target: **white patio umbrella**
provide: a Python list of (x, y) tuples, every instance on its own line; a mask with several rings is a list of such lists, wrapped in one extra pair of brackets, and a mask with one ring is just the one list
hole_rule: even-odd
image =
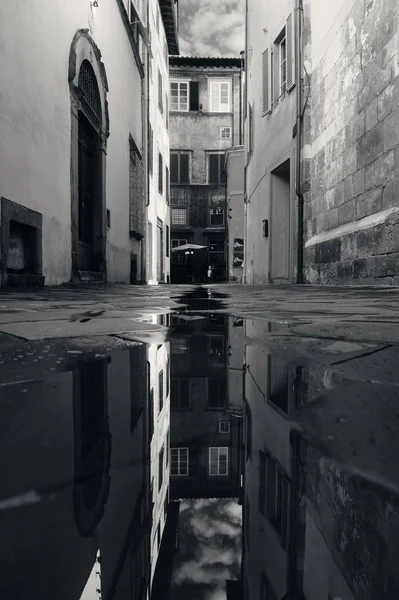
[(185, 245), (178, 246), (172, 249), (172, 252), (189, 252), (189, 251), (193, 252), (199, 250), (208, 248), (207, 247), (207, 246), (192, 244), (183, 244)]

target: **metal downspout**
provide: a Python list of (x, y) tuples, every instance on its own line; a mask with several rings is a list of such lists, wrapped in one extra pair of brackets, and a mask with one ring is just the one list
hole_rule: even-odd
[[(248, 0), (245, 0), (245, 45), (244, 68), (245, 78), (244, 82), (243, 105), (243, 114), (242, 116), (243, 124), (242, 128), (243, 132), (244, 156), (245, 158), (245, 120), (244, 115), (246, 115), (247, 103), (248, 70)], [(247, 284), (247, 267), (248, 247), (247, 224), (247, 168), (245, 165), (244, 170), (244, 252), (243, 275), (243, 284)]]
[(296, 81), (296, 177), (295, 188), (298, 201), (297, 257), (297, 271), (296, 284), (303, 284), (303, 246), (304, 242), (303, 229), (304, 220), (303, 215), (303, 208), (304, 200), (302, 192), (302, 180), (301, 176), (302, 156), (302, 145), (303, 135), (302, 126), (303, 122), (302, 103), (302, 59), (301, 26), (302, 0), (295, 0), (295, 59)]

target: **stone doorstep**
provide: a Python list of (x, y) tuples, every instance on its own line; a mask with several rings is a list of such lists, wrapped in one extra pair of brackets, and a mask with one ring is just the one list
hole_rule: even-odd
[(93, 282), (94, 283), (103, 282), (104, 278), (103, 272), (93, 271), (78, 270), (77, 273), (78, 273), (79, 281), (81, 281), (87, 283)]
[(43, 275), (35, 274), (24, 274), (8, 273), (8, 287), (13, 288), (44, 288), (45, 277)]

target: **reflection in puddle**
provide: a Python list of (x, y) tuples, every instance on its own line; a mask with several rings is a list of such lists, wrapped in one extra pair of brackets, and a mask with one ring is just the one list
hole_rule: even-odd
[(0, 462), (1, 597), (82, 600), (217, 599), (392, 600), (399, 596), (399, 520), (396, 424), (397, 383), (390, 369), (390, 385), (354, 377), (370, 359), (347, 357), (348, 365), (304, 365), (295, 358), (295, 343), (290, 357), (270, 351), (266, 337), (289, 329), (289, 324), (235, 318), (212, 312), (199, 314), (194, 311), (142, 317), (144, 321), (163, 326), (149, 341), (88, 358), (81, 357), (66, 371), (24, 383), (1, 386)]

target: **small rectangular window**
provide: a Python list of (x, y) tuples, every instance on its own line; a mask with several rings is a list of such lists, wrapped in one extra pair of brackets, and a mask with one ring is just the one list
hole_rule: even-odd
[(172, 225), (187, 225), (187, 209), (185, 208), (172, 208)]
[(171, 350), (172, 354), (173, 355), (177, 356), (178, 355), (184, 355), (188, 353), (189, 349), (189, 343), (188, 338), (182, 337), (184, 338), (172, 338)]
[(284, 95), (287, 89), (287, 52), (286, 43), (285, 28), (283, 37), (279, 43), (279, 56), (280, 78), (280, 95)]
[(209, 223), (210, 226), (223, 226), (224, 224), (224, 208), (218, 207), (216, 208), (210, 208), (209, 210), (210, 214)]
[[(178, 238), (172, 238), (171, 243), (171, 247), (174, 248), (178, 247), (187, 243), (187, 241), (186, 239)], [(175, 318), (177, 317), (172, 317), (172, 323)], [(181, 321), (176, 321), (179, 322)]]
[(231, 127), (221, 127), (220, 130), (220, 139), (226, 139), (230, 140), (231, 138)]
[(189, 448), (171, 448), (171, 468), (170, 470), (171, 476), (189, 476)]
[(228, 434), (230, 433), (230, 422), (226, 421), (227, 422), (219, 422), (219, 433)]
[(208, 473), (212, 476), (228, 476), (228, 461), (229, 451), (228, 447), (210, 447), (209, 450), (209, 469)]

